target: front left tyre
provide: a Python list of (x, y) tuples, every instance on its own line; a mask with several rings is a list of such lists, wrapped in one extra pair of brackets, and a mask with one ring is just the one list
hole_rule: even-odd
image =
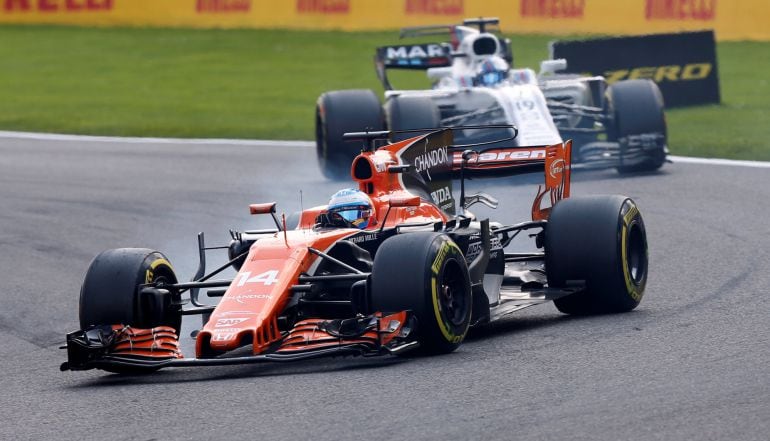
[(452, 352), (459, 347), (466, 335), (470, 324), (472, 303), (470, 277), (464, 257), (458, 246), (446, 235), (430, 232), (402, 233), (384, 241), (375, 255), (371, 278), (371, 304), (373, 310), (388, 313), (410, 310), (417, 319), (417, 334), (421, 349), (426, 353), (439, 354)]

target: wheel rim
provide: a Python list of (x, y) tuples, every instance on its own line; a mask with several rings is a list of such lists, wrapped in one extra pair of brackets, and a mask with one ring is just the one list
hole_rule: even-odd
[[(156, 270), (155, 274), (150, 282), (158, 288), (163, 288), (167, 285), (172, 285), (178, 282), (172, 269), (161, 265)], [(172, 308), (165, 309), (162, 314), (163, 318), (162, 319), (165, 324), (175, 328), (178, 334), (181, 330), (181, 307), (170, 307)], [(182, 297), (177, 293), (176, 295), (172, 295), (172, 301), (178, 305)], [(176, 291), (172, 291), (174, 294)]]
[(629, 275), (632, 281), (636, 286), (640, 286), (646, 275), (647, 265), (647, 254), (644, 234), (641, 227), (638, 223), (634, 222), (629, 226), (626, 264)]
[(464, 279), (461, 274), (461, 269), (458, 263), (453, 259), (447, 261), (442, 272), (441, 281), (438, 290), (440, 307), (443, 312), (446, 319), (454, 326), (462, 326), (466, 320), (468, 306), (466, 288)]

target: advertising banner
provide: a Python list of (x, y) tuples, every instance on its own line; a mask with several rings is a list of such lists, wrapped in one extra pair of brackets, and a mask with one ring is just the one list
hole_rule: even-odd
[(552, 58), (563, 58), (567, 60), (567, 72), (605, 76), (610, 83), (628, 79), (650, 79), (656, 82), (661, 90), (667, 107), (672, 107), (720, 102), (720, 94), (714, 35), (710, 31), (670, 34), (661, 34), (631, 37), (608, 38), (574, 41), (559, 41), (552, 43), (551, 52)]
[(770, 40), (770, 27), (766, 23), (770, 15), (770, 1), (765, 0), (231, 0), (0, 0), (0, 23), (46, 23), (100, 26), (157, 26), (369, 30), (397, 29), (404, 26), (457, 23), (468, 17), (493, 16), (500, 18), (503, 31), (512, 33), (581, 34), (628, 35), (713, 29), (718, 40)]

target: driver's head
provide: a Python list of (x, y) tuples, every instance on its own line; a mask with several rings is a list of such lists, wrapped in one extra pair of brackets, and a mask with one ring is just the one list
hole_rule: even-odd
[(475, 85), (480, 86), (485, 86), (490, 87), (498, 84), (506, 80), (508, 76), (509, 66), (507, 62), (499, 56), (494, 55), (480, 61), (476, 68), (474, 80)]
[(332, 226), (363, 229), (368, 227), (373, 222), (374, 216), (374, 210), (373, 205), (369, 197), (363, 192), (359, 190), (350, 188), (341, 190), (335, 193), (331, 198), (328, 205), (327, 216)]

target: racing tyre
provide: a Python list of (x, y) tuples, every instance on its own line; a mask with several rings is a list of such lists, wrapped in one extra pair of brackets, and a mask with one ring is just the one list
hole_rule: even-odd
[[(657, 85), (652, 80), (624, 80), (609, 86), (607, 94), (609, 109), (614, 118), (614, 122), (609, 128), (609, 140), (617, 141), (630, 135), (653, 134), (657, 133), (663, 135), (662, 141), (658, 141), (655, 148), (647, 151), (648, 157), (641, 162), (630, 165), (622, 165), (618, 167), (619, 173), (653, 171), (659, 169), (664, 163), (666, 158), (667, 132), (664, 109), (664, 103), (662, 95)], [(623, 158), (623, 151), (621, 146), (621, 161)]]
[[(430, 98), (417, 96), (396, 96), (391, 98), (387, 101), (385, 107), (389, 130), (427, 129), (440, 127), (440, 112), (438, 107)], [(421, 133), (407, 133), (405, 134), (396, 134), (392, 135), (392, 141), (396, 142), (419, 135)]]
[(549, 287), (566, 287), (569, 281), (586, 280), (586, 290), (555, 300), (556, 307), (563, 313), (580, 315), (625, 312), (634, 309), (640, 302), (643, 296), (647, 279), (648, 257), (645, 226), (638, 208), (632, 200), (622, 195), (570, 198), (557, 203), (550, 214), (545, 233), (546, 268)]
[(361, 141), (347, 142), (343, 141), (342, 136), (345, 132), (376, 131), (385, 130), (385, 120), (381, 104), (373, 91), (369, 90), (343, 90), (329, 92), (322, 94), (317, 101), (315, 122), (316, 132), (316, 148), (319, 165), (323, 174), (330, 179), (350, 179), (350, 169), (352, 161), (361, 151)]
[(104, 251), (93, 260), (87, 272), (80, 294), (79, 312), (81, 329), (87, 329), (92, 326), (121, 324), (146, 329), (164, 325), (175, 328), (178, 336), (181, 328), (181, 310), (178, 294), (169, 292), (165, 295), (140, 295), (139, 286), (148, 283), (172, 284), (178, 282), (173, 269), (166, 257), (159, 252), (147, 249), (125, 248)]
[(459, 347), (467, 333), (471, 317), (472, 304), (470, 278), (464, 256), (456, 244), (446, 235), (430, 232), (416, 232), (397, 235), (383, 242), (375, 256), (371, 278), (371, 305), (374, 310), (387, 313), (405, 310), (411, 310), (417, 319), (417, 334), (422, 352), (437, 354), (452, 352)]

